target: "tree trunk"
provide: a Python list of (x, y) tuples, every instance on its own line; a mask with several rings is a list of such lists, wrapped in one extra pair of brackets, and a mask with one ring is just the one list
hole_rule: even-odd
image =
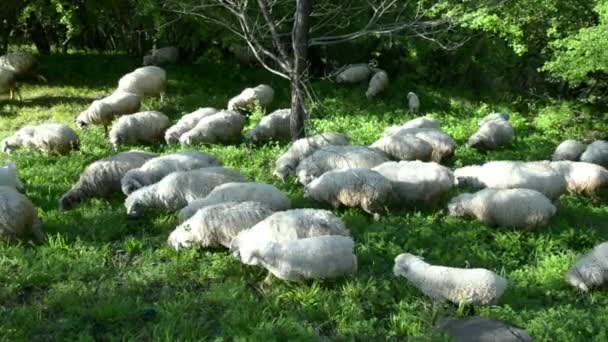
[(33, 42), (37, 49), (40, 54), (45, 55), (50, 55), (50, 45), (43, 27), (39, 21), (33, 11), (28, 18), (27, 21), (28, 30)]
[(294, 141), (305, 136), (305, 118), (306, 118), (304, 81), (307, 62), (308, 38), (308, 34), (310, 22), (310, 16), (312, 8), (312, 0), (297, 0), (294, 24), (292, 31), (292, 46), (293, 44), (294, 61), (290, 76), (292, 90), (291, 97), (291, 105), (290, 128), (291, 137)]

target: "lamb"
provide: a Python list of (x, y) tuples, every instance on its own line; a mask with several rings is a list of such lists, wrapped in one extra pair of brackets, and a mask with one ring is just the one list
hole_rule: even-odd
[(267, 206), (274, 211), (282, 211), (291, 208), (291, 203), (289, 199), (285, 194), (275, 187), (269, 184), (249, 182), (245, 183), (237, 182), (230, 182), (218, 186), (211, 191), (205, 198), (193, 201), (186, 207), (181, 210), (178, 215), (178, 219), (180, 223), (185, 221), (194, 215), (200, 209), (207, 206), (218, 204), (225, 202), (241, 202), (254, 201), (259, 202)]
[(159, 96), (161, 101), (163, 101), (165, 91), (167, 83), (167, 78), (165, 70), (156, 66), (145, 66), (136, 69), (120, 78), (118, 84), (118, 90), (129, 93), (135, 94), (141, 97), (149, 96)]
[(24, 191), (24, 186), (22, 182), (18, 179), (17, 174), (17, 168), (16, 164), (12, 161), (8, 161), (5, 166), (0, 167), (0, 186), (5, 187), (10, 187), (22, 192)]
[(60, 200), (59, 209), (63, 211), (73, 209), (79, 204), (90, 198), (99, 197), (108, 197), (114, 193), (121, 191), (121, 179), (129, 170), (140, 167), (148, 160), (157, 156), (157, 154), (146, 152), (134, 151), (120, 153), (104, 158), (93, 163), (88, 166), (81, 175), (77, 183), (73, 185), (69, 191), (64, 194)]
[(143, 57), (143, 65), (146, 66), (154, 65), (155, 66), (160, 66), (166, 64), (170, 64), (177, 63), (179, 56), (179, 50), (175, 47), (170, 46), (157, 49), (152, 49), (148, 54)]
[(419, 109), (420, 105), (420, 101), (417, 95), (413, 92), (409, 92), (407, 95), (409, 111), (412, 113), (417, 113)]
[(155, 208), (173, 211), (180, 210), (195, 200), (203, 198), (209, 194), (216, 186), (230, 182), (245, 182), (246, 178), (236, 171), (222, 167), (209, 167), (199, 169), (172, 173), (165, 177), (159, 182), (139, 189), (131, 193), (124, 202), (128, 216), (135, 217), (139, 216), (144, 208)]
[(368, 64), (350, 64), (341, 69), (339, 73), (336, 77), (336, 83), (359, 83), (365, 81), (369, 79), (372, 71)]
[(250, 228), (273, 213), (271, 209), (262, 203), (249, 201), (250, 202), (226, 202), (205, 207), (200, 209), (191, 217), (179, 225), (170, 235), (167, 242), (176, 250), (178, 250), (196, 245), (204, 247), (213, 247), (222, 246), (229, 248), (232, 241), (239, 232)]
[(149, 144), (163, 140), (163, 136), (165, 132), (170, 125), (170, 120), (165, 114), (155, 111), (147, 111), (145, 112), (139, 112), (134, 114), (122, 116), (117, 120), (113, 124), (109, 134), (109, 139), (112, 146), (116, 149), (121, 145), (133, 145), (143, 143)]
[(107, 126), (110, 125), (115, 118), (122, 115), (134, 113), (139, 111), (141, 104), (141, 97), (137, 95), (119, 90), (116, 90), (110, 95), (100, 100), (96, 100), (84, 111), (79, 114), (75, 120), (78, 127), (82, 129), (90, 125), (100, 125), (104, 126), (106, 137), (108, 132)]
[(167, 144), (175, 144), (179, 143), (179, 138), (185, 133), (193, 129), (200, 120), (211, 115), (215, 114), (220, 111), (211, 107), (207, 107), (203, 108), (200, 108), (193, 112), (188, 114), (183, 115), (176, 124), (167, 129), (165, 133), (165, 140)]
[(560, 161), (550, 163), (551, 167), (557, 171), (561, 175), (565, 178), (567, 185), (567, 190), (572, 193), (587, 195), (591, 197), (596, 197), (601, 189), (608, 188), (608, 170), (598, 165), (584, 162)]
[(320, 148), (331, 145), (349, 145), (349, 140), (345, 135), (333, 132), (329, 132), (299, 139), (292, 143), (288, 150), (276, 160), (273, 174), (279, 178), (284, 182), (286, 182), (289, 175), (293, 173), (300, 162), (304, 159), (312, 154)]
[(469, 342), (473, 341), (480, 342), (532, 342), (533, 340), (526, 330), (512, 326), (507, 322), (486, 317), (476, 316), (470, 316), (472, 317), (442, 319), (438, 324), (438, 328), (446, 333), (456, 342)]
[(366, 94), (367, 99), (371, 99), (376, 96), (382, 92), (388, 87), (389, 81), (388, 75), (385, 71), (381, 70), (374, 74), (370, 80)]
[(418, 117), (407, 122), (403, 125), (399, 126), (392, 126), (385, 129), (384, 133), (384, 137), (398, 134), (405, 131), (421, 128), (427, 128), (432, 129), (441, 130), (440, 124), (436, 119), (429, 117)]
[(242, 115), (233, 111), (228, 110), (222, 111), (215, 114), (202, 118), (193, 129), (183, 134), (179, 139), (180, 144), (185, 145), (191, 145), (199, 143), (209, 144), (224, 143), (230, 143), (238, 141), (241, 137), (241, 132), (245, 124), (246, 118)]
[(454, 183), (454, 177), (451, 170), (435, 162), (405, 161), (399, 162), (387, 162), (377, 166), (372, 169), (391, 181), (396, 199), (402, 202), (423, 201), (430, 204), (434, 204), (441, 195), (450, 191)]
[(576, 140), (569, 139), (562, 142), (556, 149), (552, 156), (552, 161), (558, 161), (565, 160), (576, 161), (580, 160), (581, 156), (585, 151), (588, 146)]
[(274, 99), (274, 90), (269, 85), (261, 84), (253, 88), (247, 88), (238, 95), (229, 100), (227, 107), (228, 110), (242, 112), (249, 112), (253, 110), (253, 106), (257, 105), (261, 106), (266, 111)]
[(249, 265), (257, 265), (259, 261), (253, 258), (253, 252), (270, 241), (279, 243), (294, 240), (325, 235), (335, 235), (350, 236), (349, 232), (346, 228), (342, 220), (329, 211), (317, 209), (293, 209), (275, 213), (268, 217), (251, 228), (240, 232), (233, 240), (230, 247), (232, 255), (238, 259), (243, 263)]
[(3, 140), (1, 144), (3, 152), (9, 153), (20, 148), (24, 148), (33, 150), (37, 150), (49, 153), (55, 153), (64, 155), (69, 153), (73, 150), (80, 151), (80, 141), (78, 136), (74, 130), (66, 125), (53, 123), (48, 123), (35, 126), (24, 126), (11, 136)]
[(264, 143), (273, 140), (287, 140), (291, 137), (290, 126), (290, 119), (291, 109), (279, 109), (263, 117), (257, 126), (245, 134), (245, 140), (255, 144)]
[(383, 152), (392, 159), (401, 160), (420, 160), (425, 161), (429, 160), (432, 154), (433, 148), (430, 144), (425, 141), (420, 139), (413, 135), (409, 135), (394, 135), (383, 137), (373, 143), (370, 147), (375, 148)]
[(438, 266), (427, 263), (422, 257), (407, 253), (396, 256), (393, 274), (404, 277), (422, 292), (436, 302), (442, 303), (448, 301), (457, 304), (465, 304), (485, 306), (495, 304), (503, 294), (508, 285), (508, 280), (489, 270), (481, 268), (472, 268), (472, 269)]
[(0, 57), (0, 68), (6, 69), (11, 71), (15, 73), (18, 79), (26, 77), (33, 77), (43, 82), (47, 82), (46, 78), (36, 72), (36, 68), (38, 64), (37, 58), (32, 54), (28, 52), (15, 52), (13, 53), (9, 53)]
[(28, 237), (28, 235), (33, 237), (40, 242), (45, 239), (41, 227), (41, 223), (37, 214), (37, 210), (29, 199), (12, 187), (6, 186), (0, 186), (0, 240), (12, 241)]
[(22, 100), (21, 94), (17, 85), (17, 75), (13, 71), (0, 67), (0, 95), (9, 92), (10, 100), (14, 100), (16, 94), (19, 99), (19, 101), (23, 101)]
[(181, 171), (187, 171), (207, 167), (222, 166), (221, 162), (213, 156), (209, 154), (196, 151), (189, 151), (185, 152), (179, 152), (151, 159), (144, 163), (141, 167), (130, 170), (124, 176), (121, 181), (122, 192), (127, 195), (143, 187), (156, 183), (171, 173)]
[(468, 139), (468, 146), (478, 149), (487, 149), (489, 150), (498, 148), (509, 144), (513, 141), (514, 135), (514, 130), (508, 119), (508, 115), (501, 113), (494, 113), (496, 114), (491, 114), (484, 118), (480, 123), (480, 128)]
[(580, 161), (590, 163), (597, 164), (606, 168), (608, 168), (608, 141), (602, 140), (598, 140), (588, 145), (584, 153), (580, 156)]
[(547, 224), (553, 215), (557, 212), (557, 208), (552, 204), (550, 200), (541, 193), (535, 190), (527, 189), (501, 189), (487, 188), (474, 193), (464, 193), (452, 199), (448, 205), (448, 215), (457, 217), (466, 216), (472, 216), (484, 224), (491, 226), (509, 227), (526, 229), (530, 230)]
[(565, 278), (568, 283), (574, 287), (586, 292), (591, 288), (603, 285), (608, 279), (608, 242), (604, 242), (592, 248), (593, 250), (578, 260), (568, 271)]
[(363, 146), (341, 145), (323, 147), (311, 155), (302, 160), (296, 169), (298, 180), (302, 185), (306, 185), (316, 178), (329, 171), (336, 170), (356, 168), (371, 168), (389, 160), (384, 153), (378, 150)]
[(300, 282), (307, 279), (331, 279), (354, 274), (357, 270), (357, 259), (354, 253), (354, 242), (352, 238), (338, 235), (327, 235), (295, 240), (279, 243), (271, 241), (253, 251), (252, 258), (277, 278), (289, 281)]

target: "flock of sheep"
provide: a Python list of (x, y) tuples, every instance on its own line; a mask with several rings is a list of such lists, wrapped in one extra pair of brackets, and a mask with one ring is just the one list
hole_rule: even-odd
[[(419, 117), (400, 126), (388, 127), (380, 138), (369, 146), (351, 145), (347, 136), (336, 132), (327, 132), (294, 141), (276, 161), (273, 175), (285, 182), (293, 175), (304, 188), (305, 197), (336, 207), (359, 207), (378, 221), (388, 208), (402, 206), (410, 202), (423, 202), (436, 207), (442, 197), (456, 186), (473, 190), (452, 198), (447, 205), (447, 215), (458, 217), (471, 217), (486, 225), (519, 228), (529, 230), (546, 225), (558, 211), (556, 201), (567, 192), (596, 197), (608, 184), (608, 141), (598, 140), (588, 146), (569, 139), (558, 146), (551, 161), (493, 161), (452, 170), (440, 164), (454, 155), (457, 144), (451, 136), (442, 130), (438, 121), (429, 117)], [(293, 281), (334, 278), (354, 274), (358, 268), (353, 239), (343, 221), (328, 210), (300, 208), (292, 209), (290, 199), (273, 185), (253, 182), (235, 170), (227, 168), (213, 155), (196, 151), (179, 152), (161, 156), (149, 152), (131, 151), (118, 153), (90, 164), (77, 181), (59, 200), (60, 210), (70, 210), (88, 199), (122, 192), (126, 195), (125, 206), (127, 216), (139, 216), (148, 208), (178, 213), (179, 224), (167, 239), (175, 250), (197, 246), (224, 246), (244, 264), (261, 266), (278, 278)], [(110, 126), (109, 141), (114, 146), (162, 143), (188, 145), (236, 143), (242, 139), (247, 114), (255, 106), (269, 109), (274, 97), (273, 88), (263, 84), (244, 90), (228, 102), (226, 109), (202, 108), (183, 116), (173, 126), (168, 116), (156, 111), (138, 112), (143, 97), (163, 95), (167, 82), (166, 72), (158, 66), (147, 65), (123, 76), (113, 94), (94, 102), (76, 117), (76, 126), (83, 128), (93, 125)], [(407, 278), (410, 283), (435, 301), (461, 304), (488, 305), (496, 303), (508, 286), (508, 280), (484, 268), (465, 269), (432, 265), (419, 256), (404, 253), (395, 257), (394, 274)], [(21, 238), (30, 233), (39, 240), (44, 237), (34, 205), (22, 194), (24, 187), (17, 177), (15, 164), (10, 162), (0, 172), (0, 236), (9, 239)], [(57, 124), (43, 124), (36, 126), (26, 126), (2, 141), (2, 150), (7, 153), (19, 148), (66, 154), (80, 147), (78, 135), (68, 126)], [(572, 266), (565, 277), (568, 283), (584, 291), (608, 281), (608, 243), (602, 243)], [(478, 129), (467, 142), (467, 146), (485, 150), (506, 147), (513, 141), (515, 132), (506, 113), (493, 113), (480, 121)], [(256, 144), (289, 138), (289, 109), (280, 109), (265, 116), (256, 127), (244, 134), (245, 141)], [(372, 98), (388, 86), (387, 72), (356, 63), (343, 69), (335, 79), (340, 83), (352, 83), (370, 79), (366, 96)], [(160, 49), (144, 58), (145, 64), (171, 63), (174, 53)], [(411, 92), (408, 96), (410, 110), (415, 112), (420, 104), (417, 96)]]

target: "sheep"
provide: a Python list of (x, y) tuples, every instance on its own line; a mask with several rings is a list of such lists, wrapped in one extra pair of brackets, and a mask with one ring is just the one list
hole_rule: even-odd
[(349, 145), (349, 140), (345, 135), (333, 132), (328, 132), (308, 137), (299, 139), (293, 142), (289, 149), (276, 160), (273, 174), (284, 182), (286, 182), (289, 175), (293, 173), (300, 162), (304, 159), (312, 154), (320, 148), (331, 145)]
[(228, 51), (233, 54), (239, 63), (247, 65), (250, 64), (254, 64), (258, 61), (254, 53), (249, 46), (230, 45), (228, 48)]
[(501, 113), (494, 113), (496, 114), (491, 114), (481, 120), (480, 127), (469, 139), (467, 145), (477, 149), (487, 149), (489, 150), (498, 148), (509, 144), (513, 141), (514, 135), (514, 129), (508, 120), (508, 115)]
[(241, 137), (241, 132), (245, 124), (246, 118), (242, 115), (233, 111), (228, 110), (222, 111), (215, 114), (202, 118), (193, 129), (183, 134), (179, 139), (180, 145), (191, 145), (199, 143), (209, 144), (224, 143), (230, 143), (238, 141)]
[(74, 209), (79, 204), (90, 198), (99, 197), (108, 197), (114, 193), (121, 191), (121, 180), (128, 170), (140, 167), (148, 160), (157, 156), (157, 154), (139, 151), (130, 151), (116, 154), (99, 160), (89, 165), (80, 176), (78, 181), (61, 198), (59, 202), (59, 209), (63, 211)]
[(37, 58), (32, 54), (28, 52), (16, 52), (12, 53), (9, 53), (0, 57), (0, 68), (6, 69), (11, 71), (15, 73), (18, 79), (25, 77), (33, 77), (43, 82), (47, 82), (46, 78), (40, 74), (36, 73), (36, 68), (38, 64)]
[(369, 79), (372, 71), (368, 64), (351, 64), (342, 68), (336, 77), (336, 83), (359, 83), (365, 81)]
[(245, 140), (255, 144), (263, 143), (272, 140), (287, 140), (291, 137), (290, 126), (290, 119), (291, 109), (279, 109), (263, 117), (257, 126), (245, 134)]
[(185, 133), (193, 129), (200, 120), (211, 115), (215, 114), (220, 111), (211, 107), (207, 107), (203, 108), (200, 108), (193, 112), (188, 114), (183, 115), (176, 124), (167, 129), (165, 133), (165, 140), (167, 144), (175, 144), (179, 143), (179, 138)]
[(354, 242), (352, 238), (338, 235), (327, 235), (283, 242), (279, 243), (271, 241), (255, 249), (252, 253), (252, 258), (276, 277), (283, 280), (298, 282), (308, 279), (331, 279), (354, 274), (357, 270), (357, 259), (354, 253)]
[(270, 208), (274, 211), (281, 211), (291, 208), (291, 203), (289, 199), (285, 194), (275, 187), (269, 184), (249, 182), (245, 183), (235, 182), (230, 182), (218, 186), (211, 191), (205, 198), (193, 201), (186, 207), (181, 210), (178, 215), (178, 221), (181, 223), (193, 216), (198, 210), (204, 207), (225, 202), (237, 202), (256, 201), (262, 203)]
[(13, 71), (0, 67), (0, 95), (9, 92), (10, 100), (14, 100), (16, 94), (19, 99), (19, 101), (22, 101), (22, 97), (17, 84), (17, 75)]
[(455, 342), (469, 342), (473, 341), (480, 342), (532, 342), (533, 340), (526, 330), (512, 326), (507, 322), (486, 317), (476, 316), (471, 317), (442, 319), (436, 327), (448, 334)]
[(302, 185), (306, 185), (316, 178), (329, 171), (354, 168), (371, 168), (389, 160), (384, 153), (378, 150), (363, 146), (341, 145), (323, 147), (301, 161), (296, 170), (298, 180)]
[(369, 169), (354, 168), (345, 170), (336, 170), (327, 172), (311, 182), (306, 186), (304, 197), (313, 199), (317, 201), (329, 203), (336, 209), (341, 205), (352, 207), (360, 206), (366, 212), (373, 215), (374, 219), (378, 220), (385, 206), (392, 204), (393, 200), (393, 191), (391, 182), (387, 179), (377, 172)]
[(382, 92), (388, 87), (389, 81), (388, 75), (385, 71), (381, 70), (373, 75), (369, 82), (368, 88), (366, 92), (366, 98), (371, 99), (376, 96)]
[(439, 163), (448, 159), (453, 155), (456, 148), (456, 143), (453, 138), (446, 133), (438, 129), (432, 128), (404, 128), (403, 127), (391, 128), (385, 131), (385, 136), (404, 135), (412, 135), (419, 139), (424, 141), (431, 145), (433, 149), (431, 156), (431, 160)]
[(5, 166), (0, 167), (0, 186), (7, 187), (11, 187), (21, 192), (25, 191), (24, 190), (24, 186), (22, 182), (18, 179), (17, 174), (17, 168), (16, 164), (12, 161), (8, 161)]
[(584, 162), (579, 162), (567, 161), (550, 162), (550, 166), (566, 179), (567, 186), (567, 190), (572, 193), (587, 195), (591, 197), (596, 197), (600, 190), (608, 187), (608, 170), (598, 165)]
[(156, 66), (160, 66), (166, 64), (172, 64), (177, 62), (179, 57), (179, 50), (175, 47), (170, 46), (157, 49), (153, 49), (146, 55), (143, 58), (142, 64), (145, 66), (149, 66), (153, 65)]
[(518, 188), (514, 189), (501, 189), (487, 188), (474, 193), (465, 193), (455, 197), (448, 203), (448, 215), (457, 217), (468, 216), (472, 216), (484, 224), (491, 226), (509, 227), (526, 229), (530, 230), (547, 224), (551, 218), (558, 210), (546, 196), (535, 190)]
[(110, 95), (99, 100), (95, 100), (87, 109), (79, 114), (75, 120), (76, 123), (79, 128), (83, 129), (90, 125), (100, 125), (104, 126), (105, 135), (109, 134), (106, 126), (110, 125), (115, 118), (122, 115), (134, 113), (140, 110), (141, 102), (141, 97), (135, 94), (118, 90), (116, 90)]
[(608, 279), (608, 242), (604, 242), (592, 248), (593, 250), (579, 259), (567, 272), (565, 277), (567, 282), (574, 287), (583, 291), (586, 292), (591, 288), (603, 285)]
[(429, 117), (420, 117), (411, 120), (400, 126), (392, 126), (385, 129), (383, 137), (399, 134), (401, 132), (421, 128), (426, 128), (440, 130), (440, 123), (436, 119)]
[(588, 145), (584, 153), (580, 156), (580, 161), (585, 162), (596, 164), (608, 168), (608, 141), (602, 140), (598, 140)]
[(200, 209), (191, 217), (179, 225), (170, 235), (167, 242), (176, 250), (178, 250), (196, 245), (204, 247), (213, 247), (222, 246), (228, 248), (234, 237), (240, 232), (250, 228), (273, 213), (271, 209), (262, 203), (249, 201), (250, 202), (226, 202), (205, 207)]
[(221, 162), (213, 156), (209, 154), (196, 151), (189, 151), (185, 152), (179, 152), (151, 159), (144, 163), (141, 167), (130, 170), (125, 174), (121, 181), (122, 190), (125, 195), (129, 195), (136, 190), (149, 185), (156, 183), (166, 176), (174, 172), (181, 171), (187, 171), (207, 167), (222, 166)]
[(466, 304), (484, 306), (495, 304), (503, 294), (508, 285), (508, 280), (489, 270), (481, 268), (458, 268), (432, 265), (424, 261), (424, 258), (408, 253), (404, 253), (396, 256), (393, 271), (395, 276), (405, 277), (409, 282), (434, 301), (440, 303), (447, 301), (457, 304)]
[(49, 153), (55, 153), (64, 155), (69, 153), (73, 150), (77, 151), (80, 150), (80, 139), (74, 130), (66, 125), (53, 123), (48, 123), (35, 126), (24, 126), (11, 136), (1, 141), (2, 152), (9, 153), (20, 148), (24, 148), (33, 150), (37, 150)]
[(434, 204), (441, 195), (449, 191), (453, 187), (454, 181), (454, 177), (451, 170), (435, 162), (407, 161), (399, 162), (387, 162), (377, 166), (372, 169), (391, 181), (396, 199), (402, 202), (423, 201), (430, 204)]
[(118, 90), (129, 93), (135, 94), (141, 97), (144, 97), (148, 95), (153, 96), (159, 96), (162, 103), (167, 83), (166, 70), (156, 66), (145, 66), (136, 69), (120, 78), (118, 84)]
[(238, 95), (229, 100), (227, 107), (228, 110), (242, 112), (250, 112), (253, 110), (252, 106), (259, 105), (266, 111), (274, 99), (274, 90), (269, 85), (261, 84), (253, 88), (247, 88)]
[(222, 167), (209, 167), (187, 171), (175, 172), (170, 174), (157, 183), (141, 188), (131, 193), (125, 201), (125, 205), (128, 216), (135, 217), (139, 216), (144, 208), (156, 208), (171, 211), (179, 210), (185, 207), (190, 203), (195, 200), (203, 198), (209, 194), (216, 186), (230, 182), (245, 182), (246, 178), (236, 171)]
[(512, 161), (492, 161), (481, 165), (473, 165), (459, 168), (454, 171), (455, 180), (455, 184), (464, 187), (470, 187), (474, 189), (489, 188), (507, 189), (514, 188), (525, 188), (539, 191), (550, 199), (556, 199), (567, 191), (567, 184), (565, 178), (552, 168), (548, 161), (536, 162)]
[(580, 160), (581, 155), (586, 151), (587, 145), (575, 140), (570, 139), (564, 141), (558, 145), (554, 152), (552, 156), (552, 160), (555, 161), (565, 160), (576, 161)]
[(432, 154), (433, 148), (430, 144), (425, 141), (420, 139), (413, 135), (392, 135), (390, 136), (382, 137), (371, 145), (370, 147), (375, 148), (383, 152), (392, 159), (401, 160), (420, 160), (425, 161), (429, 160)]
[(238, 259), (243, 263), (249, 265), (257, 265), (258, 261), (254, 259), (252, 253), (258, 248), (270, 241), (277, 242), (281, 242), (318, 236), (327, 235), (335, 235), (350, 236), (349, 232), (346, 228), (342, 220), (328, 210), (312, 209), (292, 209), (273, 214), (249, 229), (241, 232), (233, 239), (230, 248), (232, 255)]
[(417, 113), (419, 109), (420, 105), (420, 101), (417, 95), (413, 92), (409, 92), (407, 95), (409, 111), (412, 113)]
[(116, 149), (121, 145), (133, 145), (141, 143), (152, 143), (162, 141), (165, 131), (170, 125), (170, 120), (165, 114), (155, 111), (146, 111), (122, 116), (116, 120), (113, 124), (109, 134), (109, 139), (112, 146)]
[(40, 242), (44, 240), (44, 235), (41, 228), (41, 223), (37, 214), (37, 210), (29, 199), (12, 187), (6, 186), (0, 186), (0, 240), (5, 240), (12, 241), (28, 237), (28, 235), (33, 237)]

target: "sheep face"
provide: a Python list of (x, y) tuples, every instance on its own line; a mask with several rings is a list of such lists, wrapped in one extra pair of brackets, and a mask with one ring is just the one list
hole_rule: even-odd
[(128, 217), (136, 217), (140, 216), (144, 208), (135, 197), (131, 195), (126, 199), (125, 204), (126, 209)]
[(189, 225), (185, 225), (175, 230), (169, 235), (168, 242), (171, 247), (172, 247), (177, 251), (188, 248), (192, 246), (194, 242), (192, 238), (191, 232), (191, 228)]
[(12, 143), (11, 145), (11, 141), (8, 137), (7, 139), (4, 139), (1, 143), (2, 148), (2, 152), (9, 154), (11, 153)]
[(415, 255), (408, 253), (404, 253), (399, 255), (395, 258), (395, 263), (394, 268), (393, 270), (395, 274), (400, 274), (409, 272), (411, 263), (413, 262), (420, 261), (424, 261), (424, 258), (420, 256)]
[(448, 215), (450, 216), (461, 217), (467, 214), (466, 204), (467, 200), (473, 197), (473, 194), (463, 194), (456, 197), (449, 202), (448, 207)]
[(137, 190), (148, 184), (145, 180), (145, 174), (134, 170), (130, 172), (123, 178), (122, 185), (122, 190), (124, 194), (128, 195)]
[(59, 210), (62, 211), (68, 211), (74, 209), (80, 201), (79, 201), (78, 197), (72, 194), (68, 193), (61, 197), (59, 201)]
[(115, 150), (118, 150), (119, 145), (123, 144), (125, 141), (126, 140), (123, 134), (117, 133), (113, 134), (112, 134), (110, 138), (110, 142), (112, 146)]
[(586, 292), (590, 289), (589, 288), (579, 273), (575, 271), (569, 271), (566, 275), (566, 281), (571, 285), (585, 292)]
[(277, 165), (274, 171), (273, 170), (273, 175), (277, 177), (284, 183), (286, 183), (288, 179), (289, 174), (293, 173), (295, 171), (294, 170), (293, 166), (286, 164), (280, 164), (282, 165)]
[(76, 117), (75, 122), (78, 128), (83, 129), (85, 129), (87, 126), (88, 124), (80, 117), (86, 114), (86, 112), (81, 112), (77, 118)]

